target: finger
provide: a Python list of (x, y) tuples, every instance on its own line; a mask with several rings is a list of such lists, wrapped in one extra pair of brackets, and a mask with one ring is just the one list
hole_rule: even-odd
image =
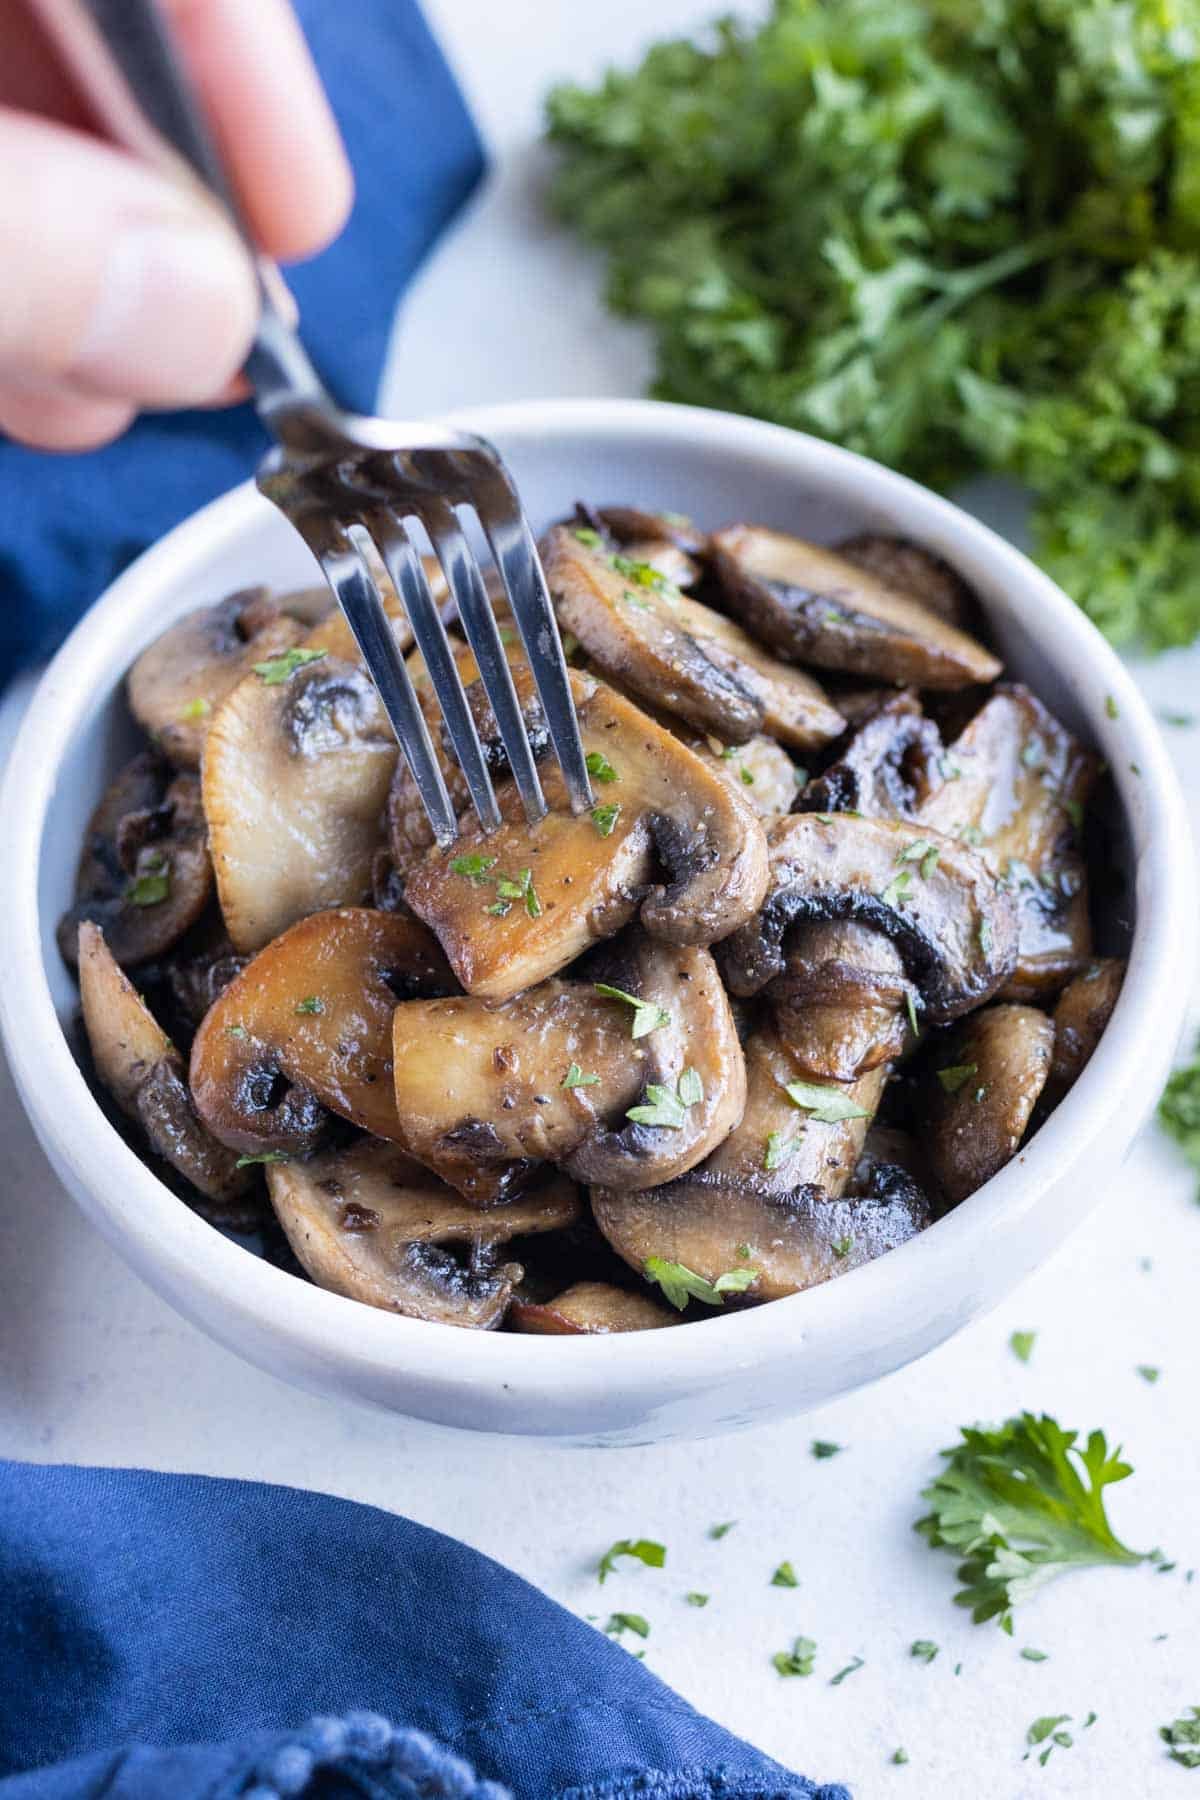
[(229, 224), (205, 198), (182, 184), (155, 174), (123, 153), (84, 135), (19, 113), (0, 111), (0, 266), (5, 272), (0, 319), (0, 367), (45, 376), (103, 397), (147, 405), (183, 405), (201, 402), (221, 392), (243, 362), (257, 318), (258, 295), (251, 263)]
[(176, 37), (201, 94), (205, 110), (232, 171), (237, 192), (255, 237), (269, 254), (286, 260), (310, 255), (334, 237), (344, 223), (352, 201), (352, 177), (338, 130), (302, 33), (287, 0), (163, 0)]
[(132, 406), (124, 402), (90, 395), (47, 376), (32, 376), (0, 372), (0, 432), (17, 441), (37, 448), (64, 451), (91, 450), (116, 438), (128, 427), (134, 415)]

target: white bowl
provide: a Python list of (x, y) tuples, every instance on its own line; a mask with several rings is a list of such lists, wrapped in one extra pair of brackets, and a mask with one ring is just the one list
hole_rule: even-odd
[(712, 412), (638, 401), (560, 401), (486, 408), (459, 419), (499, 443), (538, 527), (582, 497), (684, 510), (713, 526), (745, 517), (824, 540), (864, 528), (908, 534), (944, 555), (980, 593), (1006, 663), (1109, 759), (1127, 818), (1136, 920), (1127, 979), (1113, 1019), (1088, 1069), (1050, 1120), (1010, 1165), (953, 1213), (898, 1250), (804, 1295), (664, 1332), (589, 1339), (482, 1334), (395, 1317), (316, 1288), (273, 1267), (203, 1222), (171, 1193), (113, 1130), (90, 1092), (62, 1034), (77, 997), (54, 944), (55, 921), (68, 903), (85, 820), (134, 738), (120, 694), (122, 676), (139, 651), (181, 613), (247, 583), (302, 584), (314, 574), (306, 549), (249, 483), (190, 518), (131, 567), (77, 627), (41, 682), (15, 746), (0, 803), (5, 961), (0, 1018), (15, 1077), (35, 1129), (60, 1177), (107, 1239), (160, 1294), (214, 1337), (275, 1374), (326, 1394), (468, 1429), (623, 1444), (710, 1434), (815, 1406), (921, 1356), (991, 1306), (1043, 1260), (1096, 1203), (1158, 1096), (1177, 1040), (1191, 980), (1195, 909), (1185, 809), (1154, 721), (1125, 668), (1083, 614), (1027, 558), (954, 506), (871, 462), (782, 428)]

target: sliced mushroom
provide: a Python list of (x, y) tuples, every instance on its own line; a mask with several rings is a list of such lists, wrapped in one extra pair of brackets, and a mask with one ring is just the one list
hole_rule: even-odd
[(903, 1188), (925, 1196), (936, 1209), (936, 1183), (927, 1159), (915, 1137), (901, 1128), (881, 1123), (877, 1117), (867, 1130), (861, 1154), (846, 1192), (850, 1196), (873, 1195), (883, 1198), (887, 1192), (899, 1192)]
[(1055, 1030), (1050, 1018), (1031, 1006), (999, 1004), (985, 1008), (962, 1023), (951, 1037), (937, 1047), (936, 1065), (927, 1080), (928, 1130), (926, 1145), (935, 1175), (948, 1200), (954, 1205), (977, 1190), (1015, 1156), (1050, 1072)]
[(1095, 960), (1063, 989), (1054, 1011), (1054, 1048), (1050, 1081), (1057, 1099), (1072, 1086), (1089, 1062), (1110, 1019), (1122, 987), (1126, 966), (1123, 959), (1108, 958)]
[(944, 779), (919, 809), (919, 821), (970, 844), (1011, 890), (1017, 912), (1019, 937), (1017, 962), (1003, 994), (1006, 998), (1029, 999), (1054, 990), (1086, 961), (1091, 951), (1086, 869), (1080, 846), (1080, 825), (1097, 769), (1096, 759), (1071, 736), (1028, 689), (1016, 685), (999, 690), (980, 710), (943, 759)]
[[(467, 821), (453, 847), (431, 851), (406, 881), (408, 906), (436, 932), (462, 986), (472, 994), (500, 999), (521, 992), (561, 969), (591, 944), (620, 930), (637, 912), (651, 934), (675, 944), (714, 943), (756, 913), (765, 887), (765, 838), (749, 804), (677, 740), (607, 686), (575, 673), (571, 679), (584, 749), (601, 771), (593, 776), (597, 808), (589, 815), (571, 815), (558, 768), (547, 765), (542, 774), (550, 812), (531, 826), (511, 782), (497, 790), (505, 822), (489, 835)], [(656, 855), (669, 876), (665, 885), (651, 884)]]
[(910, 1007), (915, 1017), (916, 995), (896, 946), (880, 933), (852, 921), (804, 924), (789, 935), (784, 971), (766, 989), (779, 1035), (801, 1069), (812, 1079), (846, 1082), (902, 1054), (910, 1038)]
[(311, 649), (305, 653), (315, 657), (276, 681), (252, 674), (241, 681), (212, 716), (203, 760), (203, 797), (220, 902), (230, 939), (239, 951), (256, 951), (296, 920), (321, 909), (360, 901), (370, 892), (372, 859), (383, 838), (382, 815), (398, 747), (372, 682), (361, 666)]
[[(566, 1228), (579, 1216), (579, 1199), (572, 1185), (562, 1180), (484, 1214), (468, 1205), (393, 1145), (367, 1138), (352, 1147), (319, 1155), (306, 1162), (270, 1165), (266, 1175), (274, 1209), (299, 1262), (317, 1285), (382, 1309), (433, 1322), (487, 1329), (499, 1325), (521, 1273), (520, 1264), (496, 1265), (496, 1252), (512, 1238)], [(453, 1256), (450, 1246), (466, 1248), (465, 1263)]]
[(889, 696), (874, 706), (858, 722), (832, 764), (805, 786), (795, 803), (796, 810), (812, 812), (854, 811), (886, 818), (913, 817), (938, 781), (937, 767), (943, 748), (937, 725), (925, 716), (915, 695), (906, 691)]
[(710, 763), (726, 782), (747, 801), (760, 821), (768, 825), (791, 811), (804, 774), (775, 740), (760, 734), (739, 745), (726, 745), (713, 735), (697, 736), (676, 726), (675, 732), (705, 763)]
[(66, 962), (75, 964), (79, 923), (86, 919), (103, 926), (108, 949), (123, 968), (163, 956), (202, 915), (212, 890), (212, 870), (207, 849), (199, 783), (193, 775), (175, 774), (157, 753), (144, 752), (127, 764), (104, 795), (91, 818), (78, 871), (74, 904), (58, 926), (58, 944)]
[(702, 559), (708, 554), (708, 535), (687, 516), (676, 512), (662, 512), (627, 506), (607, 506), (596, 509), (596, 519), (606, 532), (623, 547), (654, 541), (671, 545), (691, 558)]
[(602, 1282), (583, 1281), (575, 1284), (547, 1302), (537, 1303), (515, 1300), (509, 1312), (509, 1323), (519, 1332), (543, 1335), (600, 1335), (661, 1328), (681, 1323), (679, 1315), (646, 1296)]
[(763, 1301), (794, 1293), (857, 1266), (912, 1236), (927, 1222), (928, 1208), (914, 1187), (897, 1196), (842, 1198), (859, 1160), (866, 1126), (877, 1105), (887, 1071), (878, 1068), (848, 1087), (831, 1091), (830, 1100), (844, 1100), (864, 1115), (823, 1124), (788, 1098), (787, 1085), (803, 1078), (777, 1037), (761, 1032), (746, 1044), (748, 1095), (743, 1121), (704, 1164), (679, 1180), (647, 1192), (629, 1193), (608, 1186), (591, 1191), (595, 1219), (613, 1247), (633, 1267), (643, 1272), (651, 1256), (678, 1263), (711, 1283), (738, 1269), (755, 1272), (745, 1297)]
[(398, 999), (448, 991), (453, 984), (435, 940), (417, 922), (392, 914), (348, 908), (309, 916), (279, 936), (230, 982), (204, 1019), (193, 1044), (190, 1071), (191, 1088), (199, 1114), (219, 1141), (248, 1154), (306, 1154), (314, 1148), (327, 1125), (327, 1109), (377, 1136), (395, 1140), (399, 1135), (391, 1077), (391, 1019)]
[(1016, 955), (1016, 917), (1012, 899), (977, 855), (953, 840), (925, 832), (912, 823), (842, 814), (797, 814), (773, 827), (769, 834), (771, 873), (767, 896), (758, 918), (732, 935), (723, 950), (723, 965), (733, 993), (755, 994), (784, 970), (783, 941), (787, 928), (800, 921), (853, 920), (877, 930), (894, 943), (931, 1023), (944, 1022), (984, 1002), (1010, 975)]
[(269, 597), (264, 587), (241, 590), (215, 605), (189, 613), (154, 641), (135, 662), (126, 679), (130, 711), (174, 765), (193, 770), (198, 769), (212, 711), (256, 664), (301, 643), (306, 628)]
[(197, 1209), (232, 1229), (247, 1229), (257, 1220), (258, 1208), (247, 1200), (253, 1186), (250, 1171), (237, 1168), (237, 1158), (208, 1132), (191, 1104), (183, 1061), (111, 954), (99, 927), (85, 920), (79, 927), (78, 961), (83, 1018), (97, 1075), (123, 1113), (140, 1125), (147, 1144), (198, 1191)]
[(813, 679), (780, 663), (729, 619), (683, 595), (654, 570), (621, 555), (609, 555), (593, 534), (556, 526), (543, 543), (543, 562), (561, 625), (577, 638), (596, 666), (653, 705), (736, 744), (762, 731), (791, 746), (806, 750), (827, 743), (842, 730), (842, 720)]
[(899, 685), (951, 689), (996, 679), (1003, 666), (984, 646), (908, 595), (892, 588), (838, 553), (760, 526), (737, 525), (712, 536), (715, 567), (733, 610), (751, 632), (783, 656), (825, 668), (877, 677)]
[(836, 545), (836, 554), (867, 572), (893, 591), (909, 596), (933, 612), (947, 625), (966, 631), (974, 629), (978, 606), (972, 591), (952, 567), (935, 553), (909, 540), (864, 532)]
[[(599, 992), (593, 982), (549, 980), (506, 1001), (472, 998), (412, 1002), (396, 1007), (392, 1057), (399, 1139), (410, 1153), (478, 1204), (486, 1205), (522, 1185), (536, 1162), (556, 1162), (577, 1180), (618, 1179), (632, 1188), (664, 1180), (701, 1160), (738, 1119), (744, 1093), (742, 1059), (726, 995), (710, 955), (699, 949), (673, 949), (636, 936), (624, 942), (604, 968), (604, 983), (640, 1000), (645, 1010)], [(628, 1119), (629, 1109), (656, 1101), (655, 1088), (677, 1096), (684, 1069), (690, 1069), (687, 1103), (664, 1107), (669, 1123), (651, 1124)], [(633, 1029), (655, 1015), (663, 1021), (635, 1039)]]

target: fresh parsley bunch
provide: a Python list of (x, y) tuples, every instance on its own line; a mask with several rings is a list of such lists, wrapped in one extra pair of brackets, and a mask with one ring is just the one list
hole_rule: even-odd
[(1033, 487), (1036, 553), (1116, 643), (1185, 644), (1200, 631), (1200, 0), (776, 0), (759, 29), (724, 19), (703, 42), (662, 42), (630, 73), (610, 73), (596, 90), (561, 85), (548, 98), (549, 136), (562, 152), (551, 195), (558, 212), (608, 255), (610, 304), (654, 326), (660, 396), (763, 416), (835, 440), (939, 485), (981, 469), (1008, 473)]

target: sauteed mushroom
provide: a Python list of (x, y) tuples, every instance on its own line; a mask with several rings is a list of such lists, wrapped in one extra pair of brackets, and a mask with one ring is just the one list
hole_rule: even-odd
[(702, 1159), (739, 1117), (744, 1089), (742, 1062), (729, 1005), (710, 955), (698, 949), (673, 949), (635, 936), (622, 944), (603, 968), (604, 983), (550, 980), (503, 1002), (472, 998), (415, 1001), (396, 1007), (392, 1060), (400, 1140), (409, 1152), (477, 1203), (485, 1205), (522, 1184), (536, 1162), (555, 1162), (578, 1180), (618, 1179), (630, 1187), (652, 1186)]
[(842, 728), (841, 718), (813, 679), (784, 665), (724, 616), (686, 597), (648, 566), (621, 555), (608, 555), (596, 532), (556, 526), (543, 543), (543, 563), (561, 625), (577, 638), (597, 667), (640, 696), (697, 727), (736, 744), (762, 731), (795, 748), (807, 749), (829, 742)]
[(1091, 1058), (1108, 1023), (1120, 994), (1126, 967), (1123, 959), (1096, 959), (1063, 989), (1054, 1011), (1054, 1047), (1050, 1081), (1056, 1096), (1060, 1097), (1073, 1085)]
[(904, 974), (904, 965), (896, 946), (880, 933), (852, 921), (804, 924), (789, 934), (784, 971), (766, 987), (778, 1033), (799, 1066), (813, 1079), (846, 1082), (902, 1054), (910, 1035), (909, 1009), (915, 1017), (916, 991)]
[(100, 927), (85, 920), (79, 927), (78, 961), (83, 1018), (97, 1075), (121, 1110), (139, 1126), (150, 1149), (173, 1167), (197, 1191), (196, 1209), (233, 1229), (249, 1229), (257, 1220), (258, 1208), (247, 1199), (253, 1182), (248, 1170), (237, 1168), (237, 1158), (205, 1129), (190, 1100), (183, 1061), (109, 951)]
[(328, 1109), (378, 1137), (399, 1138), (391, 1076), (391, 1021), (398, 999), (448, 991), (453, 984), (435, 940), (417, 922), (392, 914), (348, 907), (307, 917), (279, 936), (229, 983), (204, 1019), (193, 1044), (189, 1074), (198, 1113), (220, 1141), (247, 1154), (307, 1154), (325, 1130)]
[(109, 951), (121, 966), (134, 966), (164, 955), (202, 914), (212, 889), (212, 869), (207, 852), (199, 783), (193, 775), (173, 773), (160, 756), (150, 751), (139, 754), (120, 772), (91, 817), (77, 876), (75, 902), (58, 926), (59, 950), (70, 965), (76, 961), (78, 926), (84, 919), (102, 925)]
[(679, 1314), (657, 1303), (649, 1297), (607, 1283), (587, 1281), (576, 1283), (552, 1299), (542, 1303), (514, 1300), (509, 1313), (509, 1322), (519, 1332), (546, 1335), (591, 1335), (620, 1333), (667, 1327), (681, 1322)]
[(971, 590), (958, 574), (938, 555), (910, 540), (865, 532), (836, 545), (836, 555), (869, 573), (889, 589), (911, 597), (933, 612), (946, 624), (964, 631), (973, 629), (977, 607)]
[(596, 519), (606, 532), (622, 547), (648, 542), (667, 543), (691, 558), (704, 559), (708, 552), (708, 535), (686, 516), (675, 512), (666, 513), (629, 506), (609, 506), (596, 509)]
[(838, 553), (760, 526), (738, 525), (713, 535), (714, 564), (732, 608), (748, 629), (783, 656), (825, 668), (878, 677), (899, 685), (952, 689), (996, 679), (1003, 665), (982, 645), (913, 598), (888, 586)]
[[(499, 1325), (522, 1271), (519, 1263), (497, 1264), (497, 1252), (514, 1237), (563, 1229), (579, 1217), (579, 1199), (572, 1186), (562, 1179), (510, 1203), (483, 1213), (468, 1205), (394, 1145), (367, 1138), (349, 1148), (318, 1155), (303, 1163), (274, 1164), (266, 1172), (272, 1203), (296, 1257), (317, 1285), (383, 1309), (438, 1323), (486, 1329)], [(452, 1253), (456, 1247), (467, 1253), (462, 1262)]]
[(927, 1150), (937, 1179), (951, 1204), (963, 1200), (996, 1174), (1016, 1153), (1050, 1071), (1055, 1028), (1047, 1016), (1033, 1007), (1011, 1004), (989, 1006), (963, 1022), (947, 1042), (938, 1046), (936, 1065), (927, 1082), (929, 1133)]
[(811, 812), (855, 811), (885, 818), (913, 817), (938, 780), (936, 769), (942, 754), (941, 736), (935, 723), (924, 715), (915, 694), (904, 691), (881, 699), (859, 719), (833, 763), (806, 785), (795, 802), (796, 810)]
[[(550, 813), (531, 827), (511, 782), (499, 794), (504, 823), (489, 835), (468, 821), (450, 850), (432, 850), (406, 881), (408, 906), (436, 932), (463, 987), (472, 994), (500, 999), (534, 986), (600, 939), (616, 934), (638, 911), (644, 927), (656, 936), (676, 944), (715, 942), (753, 915), (761, 900), (766, 878), (766, 841), (749, 805), (674, 737), (605, 685), (575, 673), (572, 677), (582, 741), (593, 764), (597, 806), (590, 815), (571, 815), (557, 768), (543, 771)], [(655, 853), (669, 875), (665, 885), (652, 884)]]
[(980, 1004), (1000, 987), (1012, 970), (1016, 948), (1016, 922), (1012, 901), (979, 857), (954, 840), (922, 831), (911, 823), (843, 814), (797, 814), (773, 827), (769, 835), (771, 874), (766, 900), (757, 918), (731, 936), (722, 952), (726, 978), (735, 994), (754, 994), (784, 970), (783, 936), (792, 923), (813, 920), (855, 920), (893, 940), (931, 1023), (944, 1022)]

